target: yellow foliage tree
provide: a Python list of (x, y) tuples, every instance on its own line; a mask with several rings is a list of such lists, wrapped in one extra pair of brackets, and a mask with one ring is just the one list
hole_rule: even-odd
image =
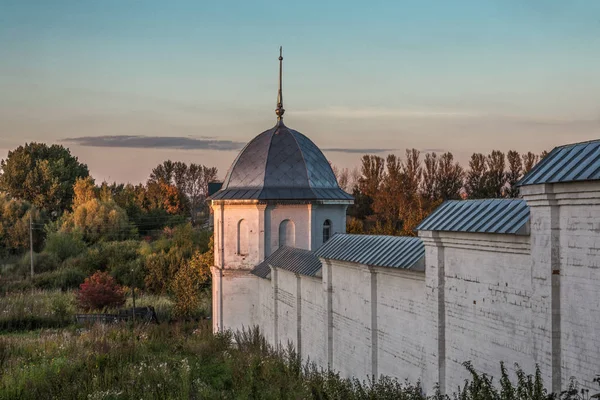
[(211, 274), (210, 269), (213, 263), (214, 245), (213, 239), (211, 238), (208, 251), (204, 253), (196, 252), (190, 260), (182, 265), (175, 275), (172, 283), (171, 288), (175, 296), (175, 314), (180, 317), (189, 318), (198, 310), (200, 303), (200, 290), (209, 282)]

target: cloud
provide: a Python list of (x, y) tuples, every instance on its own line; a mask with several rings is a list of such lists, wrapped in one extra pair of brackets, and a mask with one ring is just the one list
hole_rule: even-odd
[(371, 148), (353, 148), (355, 149), (349, 148), (325, 148), (321, 151), (328, 152), (332, 152), (349, 153), (353, 154), (358, 153), (363, 154), (372, 153), (376, 153), (391, 152), (397, 149), (393, 149)]
[(478, 113), (459, 111), (425, 110), (412, 110), (381, 108), (359, 108), (337, 107), (329, 107), (327, 108), (311, 110), (302, 110), (294, 111), (294, 114), (309, 116), (319, 116), (354, 119), (382, 118), (476, 118), (482, 115)]
[(190, 138), (192, 137), (176, 137), (133, 135), (120, 135), (116, 136), (89, 136), (69, 138), (63, 139), (62, 142), (73, 143), (81, 146), (94, 147), (144, 148), (191, 149), (201, 149), (221, 151), (227, 151), (240, 150), (246, 143), (227, 140), (221, 140), (210, 137)]

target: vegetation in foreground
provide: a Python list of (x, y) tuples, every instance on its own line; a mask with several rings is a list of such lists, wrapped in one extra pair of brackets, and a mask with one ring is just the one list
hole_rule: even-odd
[(132, 326), (124, 323), (109, 325), (96, 324), (90, 327), (68, 326), (64, 328), (39, 330), (0, 335), (0, 399), (277, 399), (350, 399), (449, 400), (544, 400), (548, 399), (575, 400), (577, 391), (556, 396), (546, 394), (539, 372), (532, 377), (519, 370), (516, 383), (512, 383), (505, 368), (497, 389), (490, 377), (478, 374), (469, 364), (465, 364), (473, 377), (451, 397), (435, 394), (425, 397), (419, 383), (404, 383), (385, 377), (374, 380), (344, 379), (336, 373), (320, 369), (309, 363), (303, 364), (292, 347), (276, 350), (268, 345), (257, 329), (234, 334), (230, 332), (214, 335), (209, 321), (204, 320), (199, 322), (182, 322)]

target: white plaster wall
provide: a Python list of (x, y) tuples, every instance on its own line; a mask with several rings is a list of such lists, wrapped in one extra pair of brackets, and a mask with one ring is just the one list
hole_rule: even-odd
[(298, 335), (298, 327), (297, 290), (298, 282), (295, 274), (285, 270), (278, 269), (276, 274), (277, 278), (277, 320), (276, 318), (278, 336), (277, 341), (279, 345), (286, 346), (290, 343), (298, 350), (299, 348), (297, 339)]
[(257, 282), (257, 293), (258, 301), (256, 313), (257, 316), (255, 322), (260, 328), (263, 335), (269, 343), (274, 344), (274, 326), (273, 303), (273, 292), (271, 280), (259, 278), (260, 277), (254, 277)]
[(555, 185), (554, 190), (559, 206), (560, 246), (560, 275), (561, 361), (562, 369), (561, 374), (563, 386), (567, 385), (570, 377), (574, 376), (584, 385), (589, 388), (597, 389), (597, 384), (593, 383), (593, 379), (600, 371), (600, 184), (591, 182), (584, 184), (571, 184)]
[(333, 350), (332, 368), (347, 377), (355, 376), (362, 379), (370, 375), (372, 371), (371, 322), (371, 275), (368, 269), (359, 265), (332, 261), (331, 275), (332, 293)]
[(445, 351), (445, 380), (447, 393), (453, 391), (470, 376), (461, 363), (471, 361), (477, 370), (496, 377), (500, 376), (500, 361), (504, 361), (510, 371), (517, 362), (524, 370), (532, 373), (535, 368), (531, 330), (531, 266), (529, 252), (529, 236), (482, 234), (455, 234), (440, 234), (444, 250)]
[(301, 355), (305, 360), (309, 360), (323, 367), (327, 367), (326, 342), (326, 312), (325, 308), (326, 294), (323, 290), (322, 283), (322, 279), (317, 277), (301, 276), (301, 304), (300, 308), (301, 320)]
[(224, 329), (230, 329), (234, 331), (244, 328), (248, 328), (256, 325), (256, 306), (258, 303), (258, 293), (256, 290), (256, 283), (255, 276), (244, 270), (224, 270), (222, 276), (222, 290), (221, 297), (223, 313), (222, 314), (222, 323)]
[[(225, 206), (223, 223), (224, 249), (224, 264), (226, 268), (233, 269), (251, 269), (262, 260), (260, 256), (260, 243), (259, 238), (263, 233), (259, 225), (262, 218), (263, 211), (254, 204), (246, 205), (229, 205)], [(246, 221), (249, 230), (248, 241), (248, 254), (241, 255), (237, 253), (238, 229), (238, 222), (243, 219)]]
[(325, 205), (313, 205), (311, 210), (312, 224), (312, 235), (313, 237), (311, 250), (315, 250), (322, 246), (323, 242), (323, 224), (328, 218), (332, 224), (331, 237), (336, 233), (346, 233), (346, 213), (347, 205), (342, 204), (338, 205), (333, 204), (331, 205), (327, 204)]
[(267, 210), (269, 214), (270, 223), (269, 227), (271, 232), (269, 244), (270, 248), (266, 253), (266, 257), (279, 248), (279, 227), (282, 221), (288, 219), (294, 222), (295, 228), (295, 247), (298, 248), (310, 250), (310, 214), (309, 216), (310, 205), (304, 204), (298, 205), (278, 205), (270, 206)]
[(393, 268), (377, 268), (377, 337), (377, 352), (378, 374), (397, 377), (402, 381), (406, 379), (415, 382), (424, 376), (426, 366), (424, 337), (428, 334), (424, 311), (425, 307), (425, 272), (414, 272), (401, 270)]

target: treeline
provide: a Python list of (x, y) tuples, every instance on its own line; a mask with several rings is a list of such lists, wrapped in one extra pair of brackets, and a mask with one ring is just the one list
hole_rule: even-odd
[[(165, 161), (152, 170), (146, 183), (137, 185), (110, 183), (96, 184), (87, 167), (62, 146), (31, 143), (9, 152), (8, 157), (0, 162), (0, 262), (3, 268), (0, 277), (0, 291), (6, 292), (34, 287), (42, 289), (60, 288), (64, 290), (76, 287), (86, 278), (98, 271), (109, 273), (120, 285), (133, 286), (151, 293), (174, 296), (178, 314), (190, 316), (197, 309), (200, 289), (209, 282), (209, 268), (212, 263), (212, 233), (203, 227), (208, 218), (206, 200), (209, 182), (217, 177), (217, 168), (179, 162)], [(30, 238), (33, 238), (33, 278), (31, 274)]]
[(355, 197), (355, 204), (349, 208), (348, 229), (349, 233), (364, 233), (398, 235), (415, 235), (414, 228), (445, 200), (457, 199), (500, 198), (513, 198), (518, 196), (517, 182), (537, 164), (548, 152), (537, 155), (531, 152), (522, 153), (512, 150), (505, 153), (495, 150), (489, 154), (473, 153), (466, 169), (455, 160), (453, 154), (449, 152), (439, 155), (433, 152), (422, 155), (417, 149), (407, 149), (403, 160), (392, 153), (385, 158), (374, 155), (364, 155), (361, 160), (361, 167), (350, 170), (334, 168), (340, 186)]

